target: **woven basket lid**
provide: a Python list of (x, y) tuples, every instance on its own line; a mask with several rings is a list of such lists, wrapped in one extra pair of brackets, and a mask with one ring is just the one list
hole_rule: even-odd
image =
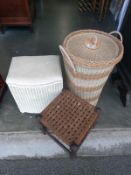
[[(77, 62), (79, 58), (81, 62), (82, 61), (87, 62), (92, 62), (100, 64), (103, 62), (107, 63), (114, 60), (119, 57), (120, 54), (123, 50), (123, 46), (120, 40), (113, 36), (107, 33), (99, 31), (93, 30), (81, 30), (69, 34), (65, 39), (64, 42), (64, 46), (66, 50), (71, 58), (77, 59)], [(119, 59), (118, 63), (120, 61), (120, 57)]]

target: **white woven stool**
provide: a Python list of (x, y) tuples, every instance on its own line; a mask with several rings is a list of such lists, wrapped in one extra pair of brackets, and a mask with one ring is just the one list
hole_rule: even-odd
[(13, 57), (12, 60), (9, 71), (6, 81), (20, 111), (20, 112), (25, 113), (23, 112), (32, 113), (39, 113), (60, 93), (63, 88), (63, 81), (60, 64), (59, 56), (54, 55), (51, 55), (47, 56), (31, 56)]

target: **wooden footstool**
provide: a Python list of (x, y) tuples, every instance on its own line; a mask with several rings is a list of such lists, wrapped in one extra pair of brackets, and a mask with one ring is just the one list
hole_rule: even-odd
[(88, 103), (84, 100), (81, 99), (73, 94), (69, 91), (67, 90), (63, 90), (61, 94), (55, 98), (56, 99), (52, 102), (50, 104), (41, 114), (42, 116), (40, 120), (41, 125), (42, 123), (43, 129), (45, 135), (46, 133), (52, 138), (61, 146), (67, 151), (69, 152), (71, 157), (76, 155), (76, 153), (86, 136), (89, 130), (94, 124), (100, 112), (100, 109), (93, 106)]

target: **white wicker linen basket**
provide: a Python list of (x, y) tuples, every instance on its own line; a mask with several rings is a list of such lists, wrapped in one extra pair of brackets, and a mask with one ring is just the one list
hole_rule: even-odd
[(63, 81), (60, 63), (59, 56), (55, 55), (48, 55), (46, 56), (30, 56), (14, 57), (12, 60), (6, 82), (13, 96), (20, 111), (20, 112), (25, 113), (23, 112), (32, 113), (40, 113), (55, 97), (59, 95), (63, 88)]
[[(80, 97), (86, 100), (92, 104), (92, 105), (96, 105), (98, 101), (99, 97), (106, 82), (115, 65), (121, 60), (123, 55), (124, 49), (122, 42), (123, 39), (121, 34), (120, 33), (115, 31), (110, 33), (106, 33), (101, 31), (95, 30), (82, 30), (74, 32), (73, 32), (68, 35), (65, 39), (63, 43), (63, 46), (59, 46), (60, 49), (64, 59), (64, 63), (67, 77), (67, 83), (70, 90)], [(117, 34), (118, 35), (120, 39), (116, 38), (113, 34)]]

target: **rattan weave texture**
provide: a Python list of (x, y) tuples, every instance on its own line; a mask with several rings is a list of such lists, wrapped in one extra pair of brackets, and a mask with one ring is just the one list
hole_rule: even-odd
[[(122, 58), (124, 50), (123, 46), (122, 41), (118, 39), (110, 33), (106, 33), (102, 31), (97, 30), (93, 30), (87, 29), (89, 30), (82, 30), (76, 31), (71, 33), (66, 36), (63, 43), (63, 47), (65, 48), (73, 63), (73, 64), (82, 66), (83, 65), (96, 68), (101, 67), (107, 67), (119, 63)], [(96, 37), (99, 42), (100, 40), (100, 47), (99, 47), (96, 49), (88, 49), (86, 46), (86, 40), (89, 38), (94, 38)]]
[(70, 146), (73, 143), (77, 145), (80, 145), (87, 134), (89, 130), (95, 122), (98, 116), (98, 112), (95, 110), (96, 108), (88, 103), (84, 100), (79, 98), (69, 91), (67, 90), (63, 90), (61, 94), (42, 112), (41, 124), (43, 125), (49, 130), (66, 144)]
[[(122, 58), (124, 52), (124, 48), (122, 43), (123, 41), (122, 35), (119, 32), (115, 31), (108, 33), (96, 30), (91, 30), (87, 29), (89, 30), (81, 30), (73, 32), (66, 36), (63, 43), (63, 46), (59, 46), (60, 49), (63, 56), (64, 64), (67, 77), (67, 84), (69, 89), (74, 93), (91, 104), (96, 105), (98, 101), (103, 88), (108, 78), (114, 67)], [(114, 36), (119, 36), (119, 39)]]

